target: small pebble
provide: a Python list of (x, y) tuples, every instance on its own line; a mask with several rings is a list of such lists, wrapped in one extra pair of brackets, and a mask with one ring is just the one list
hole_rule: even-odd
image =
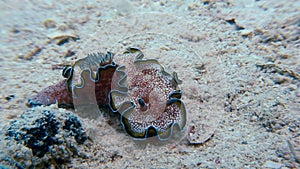
[(50, 19), (46, 19), (43, 23), (44, 27), (48, 29), (53, 28), (57, 27), (56, 26), (56, 22), (54, 20)]
[(253, 37), (254, 35), (254, 31), (252, 30), (246, 29), (244, 29), (240, 31), (241, 35), (244, 37)]
[(76, 54), (75, 52), (69, 49), (65, 54), (64, 57), (67, 58), (72, 56)]
[(20, 56), (21, 59), (32, 60), (34, 56), (35, 56), (41, 52), (42, 48), (38, 47), (40, 46), (35, 46), (33, 49), (23, 56)]
[(243, 140), (242, 143), (243, 144), (245, 145), (249, 143), (245, 140)]
[(14, 98), (15, 98), (15, 95), (11, 94), (13, 95), (6, 96), (5, 98), (8, 102), (9, 101)]
[(280, 84), (287, 83), (291, 82), (291, 79), (287, 77), (279, 75), (272, 77), (273, 82), (276, 84)]
[(203, 4), (206, 5), (207, 5), (212, 1), (210, 0), (203, 0)]
[(188, 10), (193, 11), (198, 9), (199, 8), (199, 4), (195, 3), (193, 3), (188, 6)]
[(297, 85), (291, 84), (288, 86), (288, 88), (290, 91), (294, 91), (297, 90), (298, 86), (297, 88)]
[(268, 168), (277, 169), (281, 169), (282, 168), (282, 164), (281, 163), (277, 163), (272, 161), (266, 161), (264, 165), (263, 166), (263, 167)]
[(300, 97), (300, 88), (296, 89), (295, 95), (298, 97)]
[(283, 59), (288, 59), (292, 57), (292, 55), (284, 53), (280, 53), (278, 56)]

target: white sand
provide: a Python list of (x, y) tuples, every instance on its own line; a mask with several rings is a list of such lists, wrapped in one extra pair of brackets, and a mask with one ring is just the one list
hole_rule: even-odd
[[(300, 144), (300, 31), (299, 25), (300, 17), (300, 0), (281, 1), (277, 0), (269, 1), (239, 0), (222, 2), (211, 0), (191, 1), (168, 0), (162, 1), (135, 0), (129, 1), (117, 0), (112, 3), (108, 1), (67, 1), (61, 2), (47, 1), (22, 1), (14, 0), (9, 2), (4, 1), (0, 2), (0, 26), (1, 30), (0, 51), (0, 116), (1, 128), (13, 120), (17, 120), (26, 109), (25, 103), (28, 98), (44, 88), (61, 80), (61, 69), (52, 69), (65, 64), (71, 64), (76, 59), (85, 57), (87, 53), (108, 50), (116, 53), (126, 46), (137, 46), (143, 50), (147, 58), (157, 58), (169, 72), (176, 71), (184, 83), (180, 86), (183, 92), (183, 98), (188, 110), (188, 125), (196, 127), (196, 132), (192, 137), (200, 142), (210, 139), (203, 144), (197, 146), (182, 144), (158, 146), (151, 145), (144, 147), (138, 145), (121, 129), (117, 119), (102, 115), (96, 120), (84, 119), (84, 124), (95, 143), (87, 154), (95, 157), (88, 159), (73, 158), (72, 163), (65, 165), (74, 168), (227, 168), (260, 168), (264, 167), (277, 168), (299, 168)], [(57, 45), (63, 36), (80, 37), (78, 41), (71, 41), (62, 45)], [(73, 56), (65, 57), (69, 50), (75, 52)], [(58, 111), (53, 105), (50, 109)], [(11, 95), (15, 96), (11, 99), (7, 99)], [(6, 155), (4, 151), (1, 157)]]

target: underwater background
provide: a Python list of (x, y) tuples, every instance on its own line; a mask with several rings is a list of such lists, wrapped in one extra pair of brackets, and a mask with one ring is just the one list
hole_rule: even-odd
[[(147, 0), (117, 0), (65, 1), (1, 0), (0, 5), (0, 89), (0, 168), (279, 168), (300, 168), (300, 6), (300, 0), (281, 1), (277, 0)], [(74, 109), (61, 107), (57, 104), (46, 106), (27, 107), (28, 99), (50, 85), (56, 84), (63, 79), (62, 72), (65, 65), (70, 65), (92, 53), (109, 51), (116, 54), (115, 59), (128, 47), (136, 47), (143, 51), (144, 59), (156, 59), (168, 73), (176, 72), (181, 82), (178, 86), (182, 94), (181, 99), (186, 109), (186, 123), (183, 135), (179, 140), (168, 139), (161, 144), (149, 141), (139, 142), (127, 134), (118, 117), (105, 106), (92, 112), (77, 113)]]

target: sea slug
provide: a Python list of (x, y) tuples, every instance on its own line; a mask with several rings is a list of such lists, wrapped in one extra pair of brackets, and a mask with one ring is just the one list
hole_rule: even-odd
[(156, 136), (161, 140), (168, 140), (173, 133), (182, 132), (186, 129), (187, 114), (185, 106), (181, 99), (181, 90), (177, 87), (181, 82), (177, 77), (175, 71), (172, 75), (165, 71), (164, 67), (156, 59), (143, 59), (144, 55), (141, 50), (134, 48), (128, 48), (123, 52), (115, 55), (111, 52), (90, 54), (86, 57), (77, 61), (71, 66), (65, 66), (62, 74), (65, 79), (55, 85), (49, 86), (30, 99), (27, 104), (30, 107), (42, 105), (48, 105), (57, 103), (59, 107), (63, 107), (86, 106), (92, 104), (96, 104), (99, 106), (109, 106), (112, 111), (119, 114), (121, 123), (125, 131), (134, 138), (140, 140)]

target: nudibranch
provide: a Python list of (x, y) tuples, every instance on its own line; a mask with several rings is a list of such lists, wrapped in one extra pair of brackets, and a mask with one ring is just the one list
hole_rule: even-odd
[(31, 99), (29, 99), (27, 104), (29, 107), (41, 105), (48, 105), (57, 103), (59, 107), (88, 106), (86, 105), (95, 104), (99, 106), (108, 106), (114, 112), (120, 114), (120, 121), (124, 129), (129, 135), (138, 140), (143, 140), (152, 137), (157, 137), (161, 140), (167, 140), (175, 133), (182, 133), (186, 128), (187, 115), (185, 106), (181, 99), (182, 94), (178, 86), (181, 82), (174, 71), (173, 75), (166, 72), (163, 66), (156, 59), (144, 59), (144, 54), (138, 48), (128, 48), (125, 52), (115, 55), (109, 52), (105, 54), (102, 53), (90, 54), (86, 57), (77, 61), (71, 66), (66, 66), (63, 70), (62, 74), (65, 79), (57, 84), (44, 89)]
[(112, 88), (109, 94), (109, 104), (112, 111), (120, 113), (122, 126), (128, 134), (137, 139), (143, 139), (154, 136), (158, 136), (162, 140), (168, 139), (172, 133), (174, 129), (182, 131), (186, 124), (186, 112), (185, 107), (181, 100), (181, 92), (178, 88), (179, 80), (175, 72), (172, 76), (164, 70), (164, 68), (159, 64), (157, 60), (151, 59), (143, 59), (143, 53), (139, 50), (135, 48), (130, 48), (117, 58), (123, 61), (122, 66), (118, 66), (112, 79)]
[(96, 99), (92, 96), (96, 96), (97, 104), (101, 106), (107, 105), (108, 101), (107, 95), (110, 91), (110, 86), (111, 78), (117, 66), (113, 61), (113, 54), (109, 52), (105, 54), (101, 53), (93, 53), (82, 59), (77, 60), (72, 66), (65, 66), (62, 72), (62, 75), (65, 79), (58, 83), (50, 86), (37, 93), (34, 97), (28, 99), (27, 106), (31, 107), (43, 105), (47, 105), (46, 106), (57, 103), (59, 107), (69, 108), (73, 108), (76, 103), (84, 105), (86, 104), (90, 104)]

